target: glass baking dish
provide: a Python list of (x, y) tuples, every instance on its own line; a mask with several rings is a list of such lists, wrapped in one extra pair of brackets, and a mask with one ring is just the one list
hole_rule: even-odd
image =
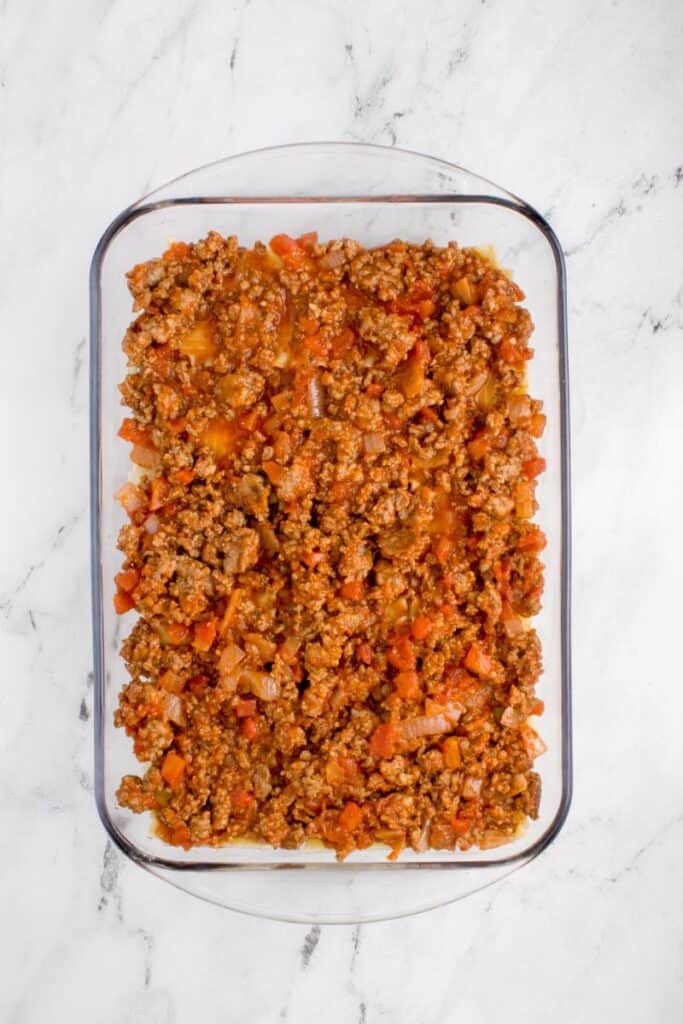
[[(126, 209), (108, 226), (95, 250), (91, 268), (91, 470), (92, 584), (95, 678), (95, 775), (97, 808), (110, 837), (129, 858), (183, 889), (233, 909), (296, 921), (347, 922), (401, 916), (451, 901), (487, 885), (532, 859), (554, 839), (566, 818), (571, 795), (569, 503), (569, 455), (565, 270), (560, 244), (545, 220), (522, 200), (454, 164), (402, 150), (342, 143), (313, 143), (255, 151), (226, 159), (184, 175)], [(151, 817), (119, 808), (114, 795), (122, 775), (140, 769), (127, 736), (113, 726), (113, 713), (126, 673), (118, 652), (123, 630), (131, 626), (113, 613), (113, 579), (121, 564), (115, 540), (125, 516), (113, 496), (129, 473), (128, 449), (115, 435), (122, 416), (118, 385), (126, 373), (121, 341), (133, 314), (124, 275), (133, 265), (159, 255), (171, 240), (197, 240), (211, 229), (238, 236), (245, 246), (283, 231), (294, 236), (316, 229), (322, 239), (350, 236), (369, 246), (398, 238), (494, 247), (500, 265), (513, 269), (536, 325), (529, 374), (529, 392), (544, 401), (548, 425), (540, 448), (549, 465), (538, 486), (538, 522), (547, 534), (545, 606), (534, 622), (543, 643), (545, 669), (538, 690), (547, 708), (538, 728), (549, 749), (535, 765), (542, 778), (541, 814), (514, 843), (492, 850), (405, 852), (395, 864), (386, 861), (387, 848), (377, 846), (355, 854), (341, 865), (327, 849), (278, 850), (248, 843), (187, 850), (165, 844), (153, 834)]]

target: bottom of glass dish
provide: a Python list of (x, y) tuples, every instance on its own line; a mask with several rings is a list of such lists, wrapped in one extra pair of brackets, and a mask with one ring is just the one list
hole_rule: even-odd
[(480, 867), (463, 868), (453, 871), (385, 872), (379, 864), (377, 870), (361, 871), (338, 869), (332, 874), (326, 871), (309, 870), (309, 865), (266, 872), (245, 870), (229, 870), (181, 872), (152, 865), (145, 865), (152, 874), (189, 894), (227, 909), (253, 916), (301, 924), (355, 924), (377, 922), (410, 916), (453, 903), (501, 880), (524, 865), (527, 860), (500, 866), (492, 865), (483, 872)]

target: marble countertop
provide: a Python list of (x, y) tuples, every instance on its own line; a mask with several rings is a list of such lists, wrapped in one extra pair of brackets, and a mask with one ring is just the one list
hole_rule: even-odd
[[(0, 7), (0, 172), (3, 478), (0, 625), (4, 669), (0, 698), (0, 886), (2, 897), (0, 1019), (13, 1023), (166, 1024), (188, 1021), (311, 1021), (410, 1024), (625, 1021), (663, 1024), (683, 1017), (683, 826), (680, 662), (674, 645), (680, 622), (682, 468), (676, 445), (683, 433), (683, 317), (681, 275), (683, 116), (679, 86), (683, 13), (667, 1), (557, 4), (497, 0), (349, 3), (134, 0), (32, 4), (9, 0)], [(575, 798), (567, 825), (553, 847), (516, 875), (452, 907), (389, 924), (317, 929), (250, 919), (201, 903), (143, 873), (109, 845), (93, 806), (87, 466), (87, 272), (92, 249), (104, 225), (131, 200), (186, 169), (247, 148), (319, 138), (378, 142), (426, 151), (463, 164), (522, 195), (549, 217), (565, 248), (568, 264), (574, 478), (574, 566)]]

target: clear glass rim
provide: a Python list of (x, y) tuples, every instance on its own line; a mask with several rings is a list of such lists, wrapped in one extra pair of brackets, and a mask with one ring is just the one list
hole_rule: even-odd
[[(455, 163), (415, 151), (394, 147), (348, 142), (306, 142), (250, 150), (197, 167), (165, 183), (127, 207), (111, 221), (99, 239), (92, 258), (89, 279), (90, 317), (90, 500), (91, 590), (94, 667), (94, 731), (95, 799), (99, 817), (111, 840), (128, 858), (146, 868), (187, 872), (340, 871), (355, 872), (448, 869), (499, 868), (510, 865), (511, 870), (536, 857), (554, 841), (566, 821), (572, 798), (571, 645), (571, 579), (570, 446), (566, 288), (566, 269), (562, 248), (552, 228), (539, 212), (511, 192)], [(473, 205), (481, 203), (507, 208), (530, 220), (550, 244), (557, 275), (558, 376), (560, 396), (561, 569), (560, 573), (562, 772), (562, 793), (556, 814), (542, 835), (530, 846), (510, 855), (487, 861), (469, 860), (444, 860), (424, 862), (386, 861), (376, 863), (328, 862), (229, 863), (173, 860), (143, 852), (121, 833), (110, 817), (106, 799), (104, 763), (105, 711), (105, 686), (100, 526), (101, 500), (101, 300), (100, 285), (102, 265), (111, 241), (134, 219), (173, 206), (249, 204), (313, 204), (317, 203), (440, 203)], [(452, 172), (457, 170), (499, 194), (480, 193), (394, 194), (366, 196), (292, 196), (202, 195), (153, 199), (197, 173), (253, 156), (314, 149), (329, 150), (376, 151), (385, 155), (415, 157)]]

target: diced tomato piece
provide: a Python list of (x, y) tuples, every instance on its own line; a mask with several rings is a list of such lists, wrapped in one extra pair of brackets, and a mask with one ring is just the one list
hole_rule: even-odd
[(358, 600), (362, 597), (364, 588), (362, 581), (347, 581), (341, 585), (339, 592), (341, 597), (351, 600)]
[(124, 614), (135, 606), (134, 600), (130, 594), (119, 590), (114, 596), (113, 601), (116, 613), (120, 615)]
[(422, 695), (418, 674), (414, 671), (404, 671), (398, 673), (393, 680), (396, 691), (402, 699), (411, 700), (418, 700)]
[(294, 261), (296, 261), (306, 256), (306, 249), (296, 240), (286, 234), (278, 234), (271, 239), (269, 243), (270, 249), (278, 256)]
[(415, 669), (416, 665), (416, 658), (414, 649), (410, 638), (406, 635), (398, 638), (390, 647), (387, 654), (388, 663), (400, 671), (407, 671)]
[(494, 669), (494, 661), (479, 643), (475, 642), (470, 647), (465, 658), (464, 663), (465, 668), (477, 675), (484, 678), (489, 678)]
[(349, 802), (339, 814), (338, 823), (346, 832), (353, 832), (360, 826), (363, 817), (363, 813), (359, 805), (354, 802)]
[(383, 385), (378, 382), (371, 382), (366, 389), (366, 394), (372, 397), (379, 397), (383, 393), (384, 389)]
[(208, 687), (209, 683), (209, 679), (207, 675), (203, 674), (197, 674), (189, 679), (187, 683), (187, 687), (195, 696), (200, 697)]
[(341, 358), (352, 349), (356, 341), (356, 333), (350, 328), (345, 326), (342, 331), (331, 339), (329, 343), (329, 349), (331, 357), (337, 359)]
[(171, 789), (176, 790), (181, 786), (186, 768), (186, 760), (171, 749), (165, 756), (161, 769), (161, 775), (165, 782), (169, 785)]
[(185, 850), (189, 850), (192, 845), (192, 840), (191, 833), (188, 827), (184, 824), (175, 826), (170, 832), (168, 836), (168, 840), (170, 844), (183, 847)]
[(193, 638), (192, 645), (197, 651), (206, 652), (211, 648), (216, 636), (218, 623), (216, 618), (211, 618), (204, 621), (195, 623), (193, 627)]
[(234, 708), (236, 716), (239, 718), (247, 718), (255, 715), (257, 710), (257, 704), (256, 700), (250, 699), (239, 699)]
[(544, 713), (545, 705), (543, 700), (537, 698), (532, 702), (531, 713), (533, 715), (539, 716)]
[(393, 757), (398, 736), (398, 728), (393, 722), (390, 722), (379, 725), (374, 731), (370, 740), (370, 753), (375, 756), (383, 758)]

